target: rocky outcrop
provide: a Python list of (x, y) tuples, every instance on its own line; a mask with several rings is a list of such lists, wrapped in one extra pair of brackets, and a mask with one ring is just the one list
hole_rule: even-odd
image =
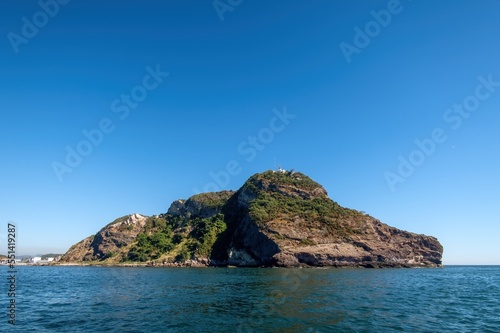
[(237, 192), (229, 191), (198, 194), (186, 200), (177, 200), (172, 203), (166, 214), (150, 217), (134, 214), (115, 220), (95, 235), (85, 239), (71, 247), (60, 261), (67, 262), (103, 261), (107, 263), (148, 261), (148, 265), (181, 266), (197, 265), (254, 267), (267, 266), (293, 267), (300, 266), (355, 267), (440, 267), (443, 247), (434, 237), (416, 234), (388, 226), (375, 218), (361, 212), (343, 207), (331, 200), (323, 187), (305, 175), (297, 172), (269, 171), (252, 176)]
[(220, 213), (227, 200), (235, 193), (232, 191), (222, 191), (218, 192), (204, 193), (192, 196), (187, 200), (177, 200), (172, 203), (167, 213), (173, 216), (178, 216), (182, 217), (186, 220), (192, 217), (208, 218), (217, 214)]
[[(346, 267), (440, 267), (443, 248), (436, 238), (403, 231), (389, 226), (372, 217), (357, 211), (341, 207), (330, 199), (323, 187), (301, 174), (278, 175), (270, 173), (253, 176), (227, 203), (226, 210), (228, 233), (212, 261), (212, 265), (259, 266), (321, 266)], [(262, 210), (267, 213), (275, 209), (274, 216), (262, 219), (256, 218), (254, 206), (258, 200), (265, 198), (257, 205), (270, 206)], [(319, 211), (325, 207), (330, 207), (330, 213), (322, 215)], [(291, 211), (287, 205), (295, 205), (299, 208)]]
[(143, 231), (147, 217), (139, 214), (134, 214), (125, 216), (114, 221), (109, 224), (94, 235), (87, 238), (72, 246), (65, 255), (61, 258), (61, 262), (74, 262), (102, 260), (114, 255), (119, 252), (123, 248), (134, 242), (138, 234)]
[(321, 239), (316, 239), (319, 244), (299, 247), (289, 246), (283, 246), (280, 252), (273, 257), (274, 261), (272, 263), (278, 266), (299, 266), (303, 264), (314, 266), (358, 267), (440, 267), (443, 248), (434, 237), (416, 234), (403, 231), (390, 227), (371, 217), (367, 217), (365, 225), (371, 229), (361, 235), (352, 236), (343, 240), (330, 243), (321, 243)]

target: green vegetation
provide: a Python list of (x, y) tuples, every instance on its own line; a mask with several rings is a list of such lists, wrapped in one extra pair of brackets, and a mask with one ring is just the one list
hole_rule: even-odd
[(308, 239), (301, 239), (299, 243), (300, 245), (307, 246), (312, 246), (317, 244), (313, 241)]
[[(194, 195), (185, 202), (185, 215), (176, 216), (170, 214), (148, 217), (145, 221), (144, 227), (132, 243), (115, 244), (119, 248), (104, 254), (103, 260), (109, 259), (114, 262), (127, 261), (140, 262), (153, 261), (184, 262), (189, 259), (219, 256), (223, 257), (238, 222), (248, 214), (260, 227), (266, 228), (266, 223), (293, 223), (294, 228), (302, 228), (301, 232), (310, 229), (319, 230), (327, 236), (343, 238), (359, 232), (363, 226), (363, 213), (344, 208), (328, 198), (323, 188), (306, 175), (297, 172), (278, 172), (268, 171), (253, 176), (246, 182), (242, 190), (250, 193), (251, 200), (248, 207), (238, 207), (235, 201), (229, 200), (236, 192), (226, 191)], [(308, 236), (301, 239), (293, 239), (301, 246), (316, 245), (315, 241)], [(120, 232), (134, 231), (135, 225), (125, 223), (118, 228)], [(290, 237), (275, 231), (273, 238), (285, 241)], [(112, 221), (108, 226), (128, 220), (129, 215)], [(230, 223), (230, 229), (226, 223)]]
[(289, 172), (281, 172), (267, 171), (260, 174), (253, 175), (251, 178), (250, 177), (244, 185), (254, 192), (258, 191), (257, 183), (264, 181), (272, 184), (276, 184), (295, 187), (304, 190), (308, 191), (312, 191), (318, 188), (322, 188), (322, 186), (314, 181), (309, 177), (299, 172), (287, 171)]
[[(362, 214), (356, 211), (342, 207), (330, 199), (325, 197), (314, 197), (310, 199), (305, 199), (291, 194), (287, 195), (276, 191), (257, 191), (257, 197), (251, 203), (249, 207), (249, 215), (260, 225), (276, 219), (287, 220), (302, 219), (306, 223), (318, 221), (325, 226), (329, 233), (341, 237), (345, 237), (358, 232), (357, 228), (353, 228), (344, 221), (354, 218), (362, 216)], [(279, 177), (279, 179), (287, 179), (291, 177), (286, 174), (274, 173), (272, 177)], [(306, 186), (311, 187), (313, 182), (306, 181)], [(297, 184), (297, 180), (292, 180), (288, 183)]]
[(185, 261), (190, 259), (191, 257), (190, 250), (189, 252), (186, 248), (182, 248), (178, 255), (175, 258), (175, 262), (185, 262)]
[(217, 239), (219, 234), (226, 230), (227, 226), (224, 220), (224, 215), (220, 214), (216, 214), (216, 215), (210, 218), (205, 219), (201, 219), (197, 218), (192, 220), (193, 230), (189, 235), (197, 242), (195, 248), (194, 252), (201, 256), (208, 256), (210, 253), (213, 245)]
[(167, 226), (168, 225), (173, 229), (171, 230), (175, 230), (182, 227), (183, 223), (185, 218), (181, 216), (163, 215), (163, 218), (165, 218), (167, 222)]
[(183, 218), (169, 215), (149, 218), (146, 222), (145, 231), (137, 236), (135, 244), (130, 249), (126, 256), (126, 260), (143, 262), (158, 259), (164, 255), (171, 255), (176, 262), (182, 262), (196, 256), (208, 257), (215, 242), (219, 234), (226, 230), (226, 225), (223, 214), (217, 214), (209, 218), (202, 218), (196, 217), (188, 219), (183, 226)]
[(126, 221), (129, 217), (129, 215), (128, 215), (118, 218), (111, 222), (106, 225), (103, 229), (104, 229), (116, 223), (118, 223)]
[(220, 210), (231, 196), (235, 193), (231, 191), (222, 191), (220, 192), (213, 192), (203, 193), (192, 196), (189, 200), (198, 202), (208, 209), (215, 209)]
[(137, 236), (136, 243), (131, 249), (128, 253), (128, 259), (132, 261), (145, 261), (159, 258), (162, 254), (167, 253), (174, 249), (175, 246), (172, 241), (172, 232), (167, 229), (165, 231), (157, 232), (149, 235), (142, 233)]
[(103, 259), (104, 260), (110, 258), (112, 258), (118, 255), (118, 252), (116, 252), (110, 251), (106, 253)]
[(171, 232), (172, 231), (172, 227), (169, 222), (170, 222), (167, 217), (163, 216), (154, 216), (147, 219), (145, 225), (145, 232), (147, 233), (159, 231), (163, 231), (167, 233)]

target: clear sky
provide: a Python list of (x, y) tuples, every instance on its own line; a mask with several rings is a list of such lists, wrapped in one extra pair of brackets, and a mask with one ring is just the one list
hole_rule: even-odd
[(334, 200), (347, 207), (362, 210), (392, 226), (437, 237), (445, 247), (444, 264), (500, 264), (499, 236), (500, 146), (500, 1), (409, 1), (267, 1), (261, 0), (179, 1), (39, 1), (2, 1), (0, 15), (0, 152), (0, 253), (5, 253), (7, 222), (15, 222), (18, 229), (18, 255), (66, 251), (71, 245), (92, 234), (117, 217), (133, 213), (151, 215), (166, 212), (172, 201), (208, 189), (238, 189), (250, 175), (279, 166), (304, 172), (323, 185)]

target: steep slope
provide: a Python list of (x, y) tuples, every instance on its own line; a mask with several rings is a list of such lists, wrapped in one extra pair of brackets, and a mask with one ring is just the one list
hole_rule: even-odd
[(205, 193), (193, 196), (187, 200), (178, 200), (172, 203), (167, 213), (149, 217), (138, 214), (125, 216), (110, 223), (93, 236), (88, 237), (71, 247), (61, 259), (61, 263), (91, 263), (114, 264), (136, 262), (152, 262), (165, 264), (177, 262), (183, 263), (207, 265), (212, 247), (218, 236), (226, 227), (221, 210), (227, 201), (235, 192), (223, 191), (215, 193)]
[(443, 248), (439, 242), (433, 237), (406, 232), (389, 226), (372, 217), (355, 210), (342, 207), (330, 199), (324, 188), (302, 173), (280, 171), (266, 171), (253, 176), (236, 192), (226, 191), (196, 195), (186, 200), (178, 200), (172, 203), (167, 213), (158, 216), (148, 217), (137, 214), (121, 218), (111, 223), (96, 234), (73, 246), (61, 259), (67, 262), (101, 262), (105, 263), (140, 262), (168, 265), (176, 263), (219, 266), (306, 266), (361, 267), (440, 267)]
[(133, 214), (117, 219), (106, 226), (93, 236), (88, 237), (71, 247), (61, 259), (61, 262), (76, 262), (87, 261), (104, 260), (114, 256), (135, 241), (138, 234), (143, 231), (147, 218), (139, 214)]
[(226, 233), (216, 245), (213, 258), (213, 264), (221, 265), (226, 264), (240, 266), (297, 266), (301, 265), (322, 266), (387, 267), (440, 266), (443, 247), (434, 237), (415, 234), (390, 227), (376, 219), (355, 210), (344, 208), (328, 198), (327, 193), (322, 186), (300, 173), (270, 171), (252, 176), (238, 192), (229, 201), (225, 208), (228, 227)]

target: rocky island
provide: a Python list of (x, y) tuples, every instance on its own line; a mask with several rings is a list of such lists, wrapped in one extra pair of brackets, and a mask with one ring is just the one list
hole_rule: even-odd
[(188, 199), (174, 201), (166, 213), (150, 217), (137, 214), (122, 217), (110, 223), (95, 234), (72, 246), (61, 259), (62, 263), (117, 265), (122, 264), (146, 263), (150, 265), (183, 266), (295, 267), (302, 266), (347, 267), (439, 267), (442, 263), (443, 248), (436, 238), (400, 230), (385, 224), (373, 217), (353, 209), (344, 208), (329, 198), (325, 189), (306, 175), (298, 172), (278, 170), (256, 174), (249, 178), (237, 192), (226, 191), (198, 194)]

